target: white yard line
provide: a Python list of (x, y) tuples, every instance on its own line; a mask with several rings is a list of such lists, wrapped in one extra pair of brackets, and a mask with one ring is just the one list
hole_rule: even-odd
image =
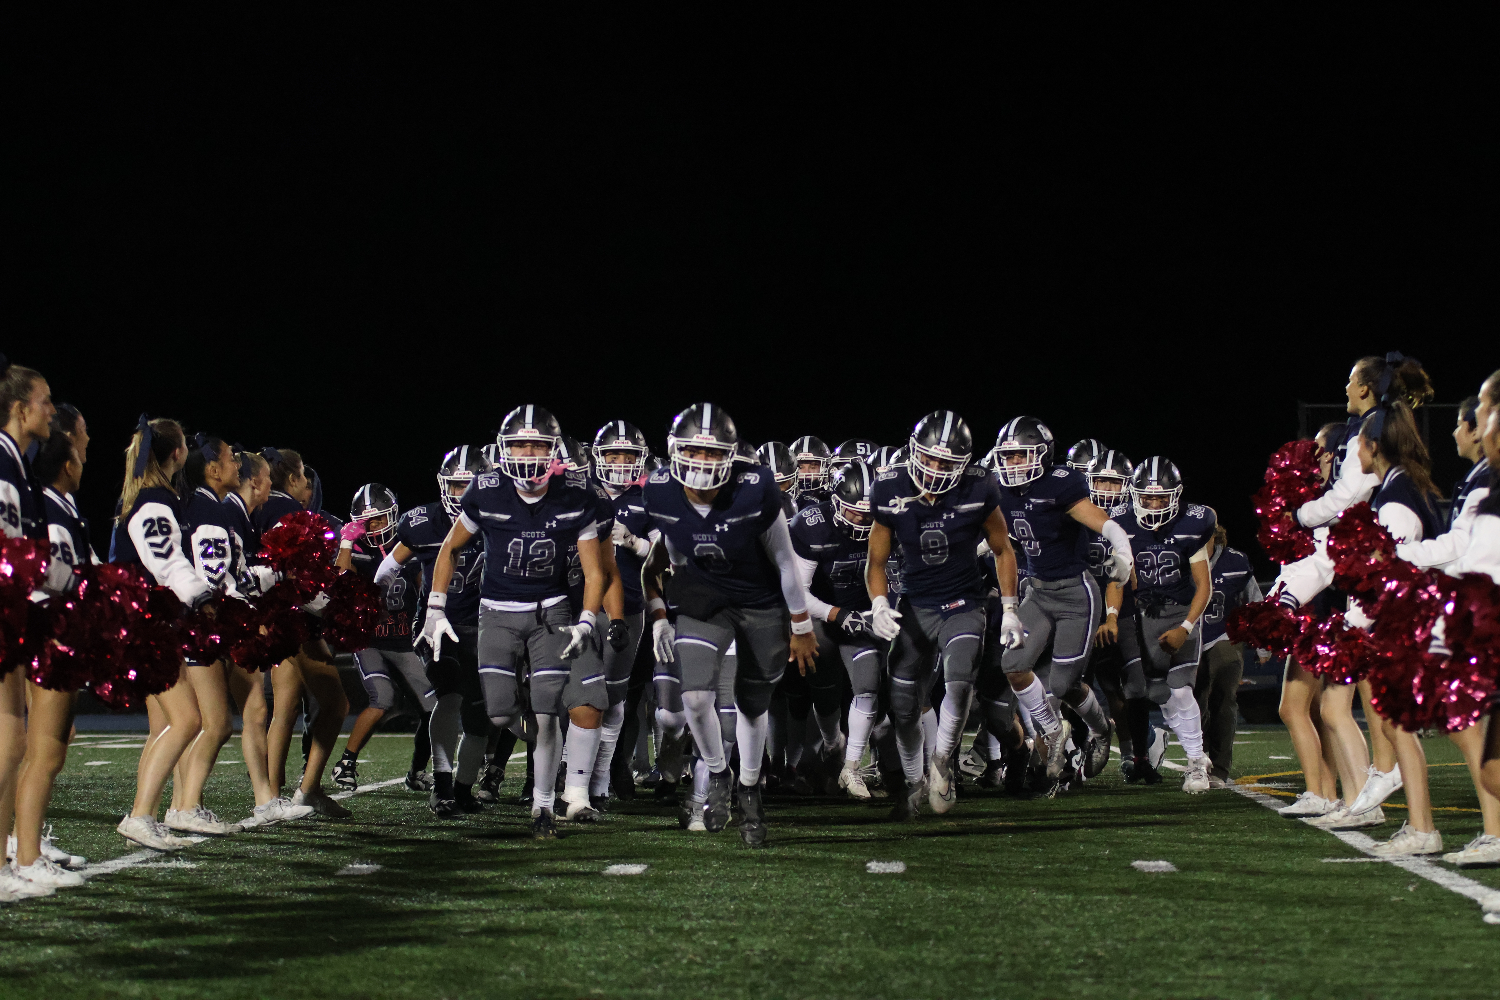
[[(1422, 857), (1408, 856), (1378, 859), (1386, 862), (1462, 896), (1483, 904), (1500, 895), (1500, 893), (1478, 882), (1441, 867)], [(1354, 831), (1327, 831), (1349, 846), (1367, 854), (1378, 843), (1367, 835)], [(1235, 785), (1234, 791), (1246, 798), (1269, 809), (1279, 809), (1285, 802), (1245, 786)], [(1362, 859), (1339, 859), (1344, 860), (1366, 860)]]

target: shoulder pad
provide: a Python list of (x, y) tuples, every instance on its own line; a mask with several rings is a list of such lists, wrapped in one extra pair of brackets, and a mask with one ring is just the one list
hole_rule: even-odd
[(659, 469), (652, 473), (648, 482), (656, 484), (665, 483), (671, 481), (671, 475), (669, 469)]
[(490, 472), (479, 475), (475, 482), (476, 489), (482, 489), (497, 488), (500, 484), (501, 478), (499, 472)]
[(878, 482), (895, 479), (898, 474), (898, 470), (893, 469), (877, 474), (876, 481)]
[(758, 484), (761, 480), (760, 474), (755, 471), (745, 471), (738, 475), (736, 481), (740, 483)]
[(1064, 468), (1053, 468), (1051, 475), (1060, 478), (1068, 478), (1071, 470)]
[(972, 463), (965, 468), (965, 475), (979, 477), (987, 476), (988, 471), (981, 466)]

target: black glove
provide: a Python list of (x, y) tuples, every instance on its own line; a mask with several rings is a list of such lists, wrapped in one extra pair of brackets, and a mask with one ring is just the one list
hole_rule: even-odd
[(829, 623), (841, 629), (848, 635), (858, 635), (870, 631), (870, 612), (856, 612), (840, 607), (838, 614)]
[(629, 632), (628, 627), (624, 619), (611, 619), (606, 634), (607, 640), (612, 648), (617, 652), (623, 651), (629, 642)]

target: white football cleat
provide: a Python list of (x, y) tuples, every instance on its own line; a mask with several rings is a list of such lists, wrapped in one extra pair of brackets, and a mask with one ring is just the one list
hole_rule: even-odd
[(1359, 794), (1349, 807), (1352, 813), (1362, 813), (1379, 806), (1392, 794), (1403, 786), (1398, 764), (1389, 772), (1381, 772), (1374, 765), (1370, 765), (1367, 771), (1367, 779)]
[(1203, 793), (1209, 790), (1209, 781), (1208, 774), (1209, 762), (1207, 757), (1197, 757), (1189, 760), (1182, 788), (1184, 792), (1191, 794)]
[(950, 762), (946, 756), (934, 753), (931, 760), (928, 773), (928, 804), (935, 814), (945, 814), (953, 809), (956, 799), (956, 790), (952, 777)]
[(850, 797), (862, 801), (869, 801), (872, 797), (856, 762), (851, 763), (846, 761), (840, 773), (838, 780), (839, 787), (845, 790)]
[(1169, 745), (1169, 732), (1166, 728), (1152, 727), (1152, 738), (1148, 749), (1147, 758), (1152, 767), (1157, 770), (1161, 770), (1161, 764)]
[(1370, 853), (1379, 857), (1392, 857), (1434, 854), (1442, 852), (1442, 841), (1439, 831), (1424, 832), (1418, 831), (1411, 827), (1409, 823), (1404, 823), (1389, 840), (1370, 849)]
[(221, 822), (215, 814), (200, 804), (189, 810), (167, 810), (164, 825), (173, 830), (218, 836), (241, 832), (242, 827), (238, 824)]
[(1304, 791), (1290, 804), (1277, 810), (1278, 814), (1284, 817), (1297, 818), (1319, 816), (1332, 811), (1343, 804), (1337, 800), (1329, 800), (1309, 791)]
[(117, 832), (127, 839), (144, 847), (161, 851), (172, 851), (191, 846), (191, 841), (173, 836), (152, 816), (126, 816), (117, 827)]
[(1442, 860), (1462, 867), (1467, 866), (1500, 864), (1500, 836), (1481, 834), (1468, 843), (1463, 850), (1443, 855)]
[(69, 871), (44, 857), (39, 857), (31, 865), (14, 868), (18, 875), (36, 884), (55, 888), (74, 887), (84, 885), (87, 881), (81, 874)]

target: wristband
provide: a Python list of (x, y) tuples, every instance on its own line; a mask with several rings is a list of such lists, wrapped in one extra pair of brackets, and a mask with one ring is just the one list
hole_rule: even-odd
[(1180, 627), (1184, 629), (1190, 637), (1196, 626), (1195, 622), (1186, 619), (1181, 623)]
[(1119, 613), (1119, 608), (1113, 607), (1107, 607), (1106, 612), (1108, 617), (1117, 617)]
[(579, 625), (586, 624), (591, 628), (594, 628), (597, 620), (597, 613), (589, 610), (584, 610), (579, 617)]
[(352, 550), (353, 542), (347, 539), (343, 539), (340, 544), (340, 550)]
[(649, 614), (659, 610), (665, 610), (666, 606), (664, 600), (658, 597), (648, 600), (645, 605), (645, 611)]
[(795, 635), (802, 635), (812, 633), (814, 629), (812, 618), (810, 617), (802, 621), (791, 621), (791, 632)]
[(1006, 596), (1002, 595), (1001, 600), (1002, 610), (1013, 610), (1018, 606), (1019, 598), (1014, 596)]
[(427, 607), (432, 608), (445, 609), (447, 601), (447, 594), (440, 592), (434, 591), (428, 595)]

